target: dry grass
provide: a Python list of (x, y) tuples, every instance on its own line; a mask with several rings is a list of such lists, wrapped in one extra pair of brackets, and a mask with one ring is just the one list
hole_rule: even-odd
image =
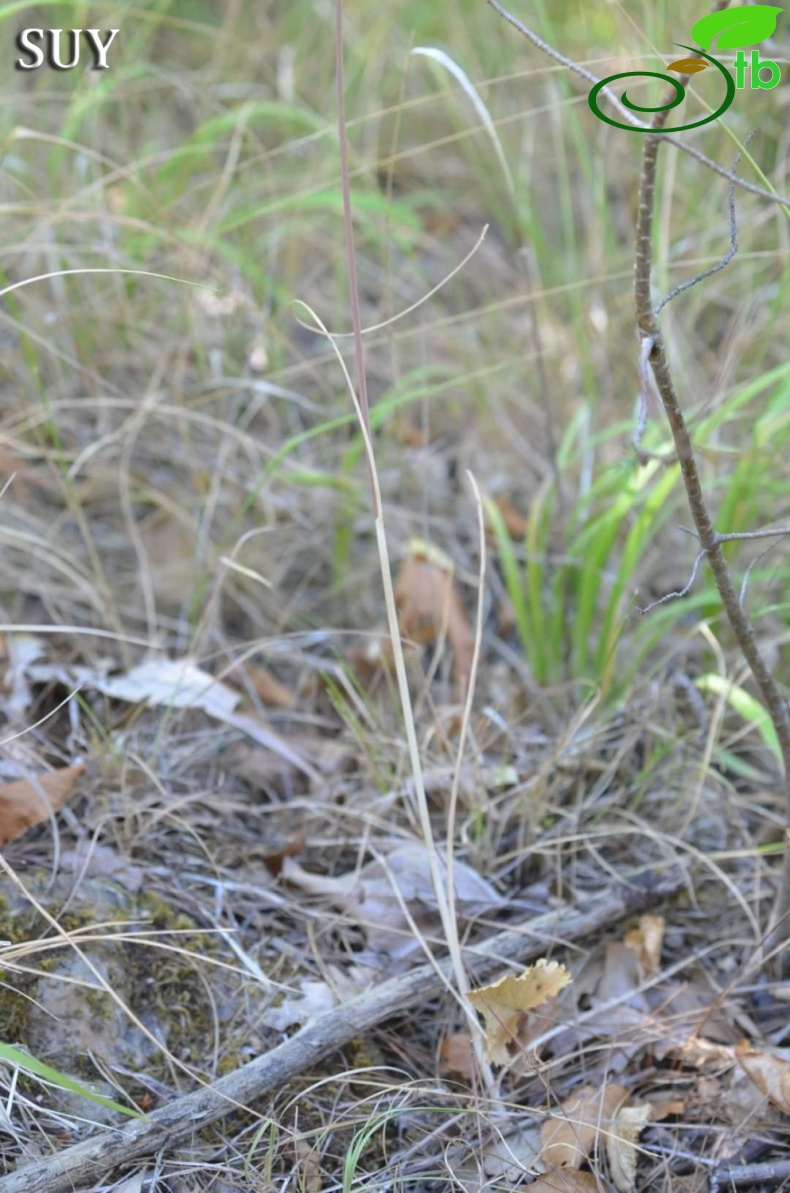
[[(294, 1031), (282, 1009), (306, 990), (326, 1000), (418, 962), (447, 943), (434, 907), (401, 882), (403, 949), (371, 950), (382, 916), (308, 888), (298, 873), (339, 880), (422, 840), (395, 681), (386, 665), (386, 624), (361, 437), (334, 353), (294, 317), (296, 298), (339, 334), (351, 330), (334, 112), (331, 7), (305, 2), (269, 8), (240, 3), (153, 7), (87, 20), (66, 4), (57, 23), (123, 27), (117, 65), (102, 78), (42, 72), (5, 78), (2, 282), (51, 275), (8, 294), (0, 316), (0, 466), (3, 472), (0, 595), (6, 653), (3, 782), (84, 759), (87, 775), (60, 816), (7, 846), (0, 915), (2, 1036), (116, 1100), (148, 1110), (237, 1067)], [(637, 152), (592, 119), (580, 93), (472, 0), (456, 23), (397, 4), (376, 16), (349, 2), (346, 57), (350, 166), (363, 326), (387, 324), (364, 338), (373, 439), (394, 568), (418, 537), (449, 556), (470, 623), (481, 600), (480, 666), (462, 762), (456, 774), (461, 706), (447, 635), (406, 651), (433, 836), (444, 853), (455, 776), (453, 858), (489, 882), (500, 900), (459, 920), (462, 944), (565, 902), (583, 906), (614, 881), (660, 878), (683, 861), (687, 890), (668, 904), (661, 971), (608, 997), (646, 1000), (656, 1037), (647, 1043), (625, 1014), (618, 1030), (580, 1029), (603, 972), (605, 949), (632, 925), (615, 923), (605, 938), (546, 947), (574, 969), (577, 990), (539, 1050), (494, 1079), (447, 1070), (441, 1044), (469, 1025), (453, 993), (391, 1019), (275, 1095), (196, 1135), (193, 1145), (141, 1167), (144, 1190), (508, 1189), (520, 1179), (491, 1142), (540, 1121), (581, 1085), (615, 1075), (633, 1098), (673, 1097), (683, 1108), (641, 1135), (638, 1189), (695, 1188), (729, 1158), (786, 1159), (786, 1120), (726, 1065), (661, 1052), (674, 1030), (728, 1047), (743, 1035), (762, 1047), (786, 1044), (786, 988), (749, 969), (771, 899), (782, 820), (774, 755), (750, 720), (693, 681), (712, 672), (746, 683), (704, 579), (692, 602), (657, 611), (655, 641), (634, 607), (686, 583), (693, 558), (676, 489), (649, 509), (659, 472), (608, 522), (607, 514), (634, 474), (629, 447), (636, 381), (630, 277)], [(734, 265), (668, 311), (666, 336), (704, 444), (708, 480), (733, 531), (786, 519), (785, 225), (751, 195), (738, 200), (742, 250)], [(246, 712), (299, 756), (302, 766), (198, 709), (150, 708), (104, 696), (78, 668), (125, 673), (150, 653), (189, 658), (240, 694)], [(726, 188), (680, 157), (663, 176), (658, 261), (669, 286), (717, 258), (727, 244)], [(113, 1114), (5, 1068), (4, 1172), (85, 1136)], [(646, 52), (623, 15), (600, 2), (586, 21), (571, 3), (544, 30), (597, 69), (615, 44)], [(789, 656), (782, 545), (750, 572), (749, 598), (780, 682)], [(534, 521), (509, 547), (490, 530), (483, 592), (477, 507), (467, 468), (484, 494)], [(787, 191), (787, 142), (778, 99), (749, 148)], [(440, 44), (473, 85), (498, 141), (458, 80), (408, 49)], [(633, 18), (653, 45), (673, 42), (661, 7)], [(39, 678), (14, 666), (24, 628), (40, 641)], [(730, 164), (730, 143), (714, 129), (705, 150)], [(487, 225), (490, 230), (465, 267), (442, 286)], [(578, 618), (588, 618), (583, 655), (572, 645)], [(747, 95), (737, 128), (742, 135), (758, 102)], [(603, 1148), (593, 1163), (603, 1189), (610, 1179)], [(621, 654), (597, 651), (613, 625)], [(401, 322), (386, 321), (440, 287)]]

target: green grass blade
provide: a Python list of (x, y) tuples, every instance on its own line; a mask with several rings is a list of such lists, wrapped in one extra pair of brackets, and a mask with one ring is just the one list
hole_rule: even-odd
[(84, 1097), (97, 1104), (116, 1111), (124, 1115), (140, 1119), (147, 1119), (145, 1115), (135, 1109), (123, 1105), (96, 1093), (86, 1086), (47, 1064), (38, 1060), (27, 1053), (11, 1045), (0, 1044), (0, 1059), (5, 1061), (49, 1083)]

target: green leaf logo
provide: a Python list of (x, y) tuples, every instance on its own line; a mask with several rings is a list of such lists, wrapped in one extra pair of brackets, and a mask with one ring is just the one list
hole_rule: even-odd
[(714, 40), (719, 35), (717, 50), (737, 49), (754, 45), (770, 37), (775, 32), (778, 16), (784, 9), (773, 5), (753, 4), (709, 14), (697, 21), (691, 31), (692, 37), (702, 49), (709, 50)]

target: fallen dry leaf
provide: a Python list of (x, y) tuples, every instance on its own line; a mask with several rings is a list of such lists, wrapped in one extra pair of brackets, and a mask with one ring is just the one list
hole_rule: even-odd
[[(279, 753), (252, 745), (245, 741), (237, 741), (222, 754), (223, 763), (230, 772), (243, 778), (255, 786), (264, 787), (280, 781), (288, 768), (297, 769)], [(300, 758), (310, 758), (324, 775), (335, 774), (347, 769), (351, 753), (348, 742), (329, 738), (322, 738), (309, 733), (296, 732), (288, 735), (287, 744)]]
[(469, 1001), (484, 1015), (486, 1039), (486, 1056), (494, 1064), (505, 1065), (511, 1058), (511, 1046), (519, 1047), (519, 1029), (524, 1020), (525, 1013), (537, 1007), (556, 994), (572, 981), (568, 970), (558, 962), (541, 959), (518, 975), (507, 975), (490, 985), (468, 992)]
[(27, 634), (9, 634), (2, 641), (2, 656), (0, 660), (2, 671), (2, 687), (8, 694), (3, 696), (2, 703), (3, 709), (11, 719), (21, 718), (32, 703), (32, 693), (29, 686), (27, 672), (29, 667), (43, 656), (45, 648), (43, 639)]
[[(429, 851), (422, 843), (414, 842), (397, 848), (355, 871), (335, 877), (308, 873), (289, 857), (283, 859), (281, 877), (311, 894), (326, 896), (334, 905), (340, 907), (364, 928), (369, 948), (378, 953), (386, 954), (388, 961), (401, 960), (421, 947), (409, 922), (409, 915), (421, 931), (432, 932), (438, 930), (440, 924), (433, 884)], [(453, 868), (456, 905), (459, 915), (472, 918), (502, 904), (502, 896), (472, 868), (456, 861)], [(446, 865), (439, 857), (439, 869), (446, 876)]]
[(308, 1024), (330, 1011), (342, 1002), (348, 1001), (369, 987), (375, 976), (371, 971), (355, 965), (347, 972), (335, 965), (328, 964), (325, 972), (331, 983), (322, 980), (304, 979), (299, 980), (301, 995), (294, 997), (285, 997), (278, 1005), (267, 1008), (261, 1017), (266, 1026), (278, 1031), (284, 1031), (291, 1026)]
[(391, 642), (383, 632), (369, 638), (350, 652), (348, 661), (363, 689), (368, 692), (376, 681), (391, 667), (393, 655)]
[(641, 1011), (646, 1011), (648, 1007), (643, 995), (639, 988), (641, 984), (638, 959), (635, 952), (624, 943), (610, 942), (606, 948), (604, 970), (596, 991), (596, 999), (602, 1003), (628, 998), (630, 1006), (636, 1007)]
[(650, 1107), (650, 1122), (661, 1122), (668, 1118), (682, 1115), (686, 1112), (687, 1106), (686, 1100), (682, 1098), (678, 1098), (665, 1097), (651, 1099), (649, 1103)]
[(651, 1107), (647, 1104), (639, 1105), (621, 1105), (616, 1112), (606, 1135), (606, 1148), (612, 1179), (619, 1193), (633, 1193), (635, 1187), (638, 1152), (638, 1142), (640, 1134), (651, 1117)]
[(454, 653), (454, 673), (460, 701), (464, 699), (470, 674), (474, 649), (474, 636), (455, 584), (453, 563), (442, 553), (426, 544), (414, 541), (411, 545), (412, 553), (402, 564), (394, 585), (395, 602), (398, 609), (398, 624), (401, 635), (421, 644), (432, 643), (446, 635)]
[(525, 1172), (534, 1171), (540, 1147), (540, 1133), (536, 1123), (527, 1121), (521, 1124), (517, 1129), (506, 1134), (498, 1133), (483, 1145), (482, 1162), (484, 1171), (487, 1177), (500, 1179), (514, 1185), (522, 1180)]
[(514, 508), (507, 497), (503, 495), (495, 499), (495, 503), (500, 512), (502, 519), (510, 537), (515, 540), (524, 540), (529, 524), (527, 518)]
[(529, 1186), (529, 1190), (535, 1193), (599, 1193), (599, 1183), (591, 1172), (580, 1172), (571, 1168), (560, 1168), (542, 1175)]
[(301, 1193), (320, 1193), (323, 1185), (319, 1153), (303, 1138), (297, 1137), (294, 1141), (294, 1147), (296, 1155), (296, 1164), (297, 1186)]
[(147, 563), (147, 573), (157, 600), (168, 604), (179, 605), (193, 589), (196, 564), (195, 557), (197, 532), (189, 516), (183, 511), (157, 507), (144, 516), (137, 526), (137, 531)]
[(405, 422), (396, 428), (396, 435), (399, 441), (404, 445), (421, 449), (427, 447), (430, 441), (428, 434), (423, 429), (416, 426), (412, 423)]
[(296, 697), (294, 693), (277, 679), (269, 669), (261, 665), (250, 665), (247, 669), (248, 674), (261, 700), (266, 707), (273, 707), (288, 710), (293, 709), (296, 703)]
[(18, 836), (31, 826), (47, 821), (52, 813), (62, 807), (71, 795), (77, 780), (85, 770), (83, 762), (28, 779), (19, 779), (0, 786), (0, 846)]
[(735, 1056), (752, 1083), (765, 1095), (785, 1114), (790, 1114), (790, 1049), (752, 1049), (747, 1040), (741, 1040), (735, 1047), (734, 1052)]
[(189, 658), (171, 659), (164, 657), (151, 657), (134, 667), (124, 675), (102, 677), (97, 674), (85, 679), (108, 697), (132, 703), (146, 703), (153, 706), (202, 709), (210, 716), (220, 720), (229, 720), (240, 699), (239, 693), (217, 680)]
[(321, 775), (313, 764), (276, 733), (257, 715), (234, 711), (241, 699), (240, 694), (199, 667), (193, 658), (185, 657), (172, 660), (166, 657), (150, 657), (124, 674), (112, 676), (97, 668), (74, 666), (68, 669), (36, 664), (27, 667), (26, 674), (34, 681), (49, 682), (53, 679), (98, 691), (110, 698), (131, 703), (142, 703), (157, 707), (185, 709), (200, 709), (209, 716), (237, 729), (299, 770), (315, 782), (321, 782)]
[(539, 1160), (552, 1169), (565, 1167), (578, 1168), (591, 1152), (599, 1131), (611, 1131), (611, 1120), (616, 1108), (627, 1097), (627, 1092), (622, 1086), (612, 1083), (602, 1089), (585, 1086), (562, 1103), (563, 1115), (553, 1114), (544, 1123), (541, 1131), (542, 1147)]
[(457, 1032), (446, 1037), (441, 1041), (439, 1071), (443, 1074), (456, 1073), (471, 1079), (476, 1070), (475, 1060), (471, 1036), (466, 1032)]
[(99, 844), (92, 837), (90, 842), (80, 842), (76, 848), (64, 850), (60, 856), (60, 866), (63, 871), (77, 874), (82, 878), (99, 878), (108, 877), (131, 892), (136, 893), (142, 888), (147, 876), (144, 869), (135, 865), (121, 855), (112, 847)]
[(657, 915), (646, 914), (641, 916), (637, 927), (627, 932), (624, 941), (625, 945), (635, 953), (639, 962), (642, 979), (646, 980), (655, 977), (660, 969), (660, 959), (665, 923), (664, 918)]
[(276, 877), (281, 874), (284, 861), (286, 858), (299, 856), (304, 850), (305, 846), (305, 834), (304, 829), (300, 829), (293, 838), (289, 841), (279, 850), (263, 854), (261, 859), (271, 875)]

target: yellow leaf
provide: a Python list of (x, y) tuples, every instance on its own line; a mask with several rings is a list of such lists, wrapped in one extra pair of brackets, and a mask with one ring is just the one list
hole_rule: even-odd
[(612, 1179), (619, 1193), (633, 1193), (635, 1185), (638, 1150), (637, 1145), (641, 1132), (651, 1116), (651, 1107), (648, 1103), (640, 1105), (623, 1105), (616, 1112), (606, 1137), (606, 1146)]
[(666, 69), (685, 74), (691, 74), (699, 72), (707, 68), (708, 63), (697, 57), (691, 57), (673, 61)]
[(519, 1046), (518, 1030), (521, 1017), (560, 991), (572, 981), (571, 976), (567, 969), (558, 962), (541, 959), (518, 975), (507, 975), (492, 984), (470, 992), (468, 998), (484, 1016), (486, 1039), (486, 1055), (494, 1064), (507, 1064), (511, 1057), (509, 1045)]
[(635, 952), (639, 961), (642, 979), (648, 979), (654, 977), (660, 970), (660, 959), (665, 923), (662, 916), (647, 914), (640, 917), (638, 927), (631, 930), (626, 934), (624, 942), (628, 948)]

